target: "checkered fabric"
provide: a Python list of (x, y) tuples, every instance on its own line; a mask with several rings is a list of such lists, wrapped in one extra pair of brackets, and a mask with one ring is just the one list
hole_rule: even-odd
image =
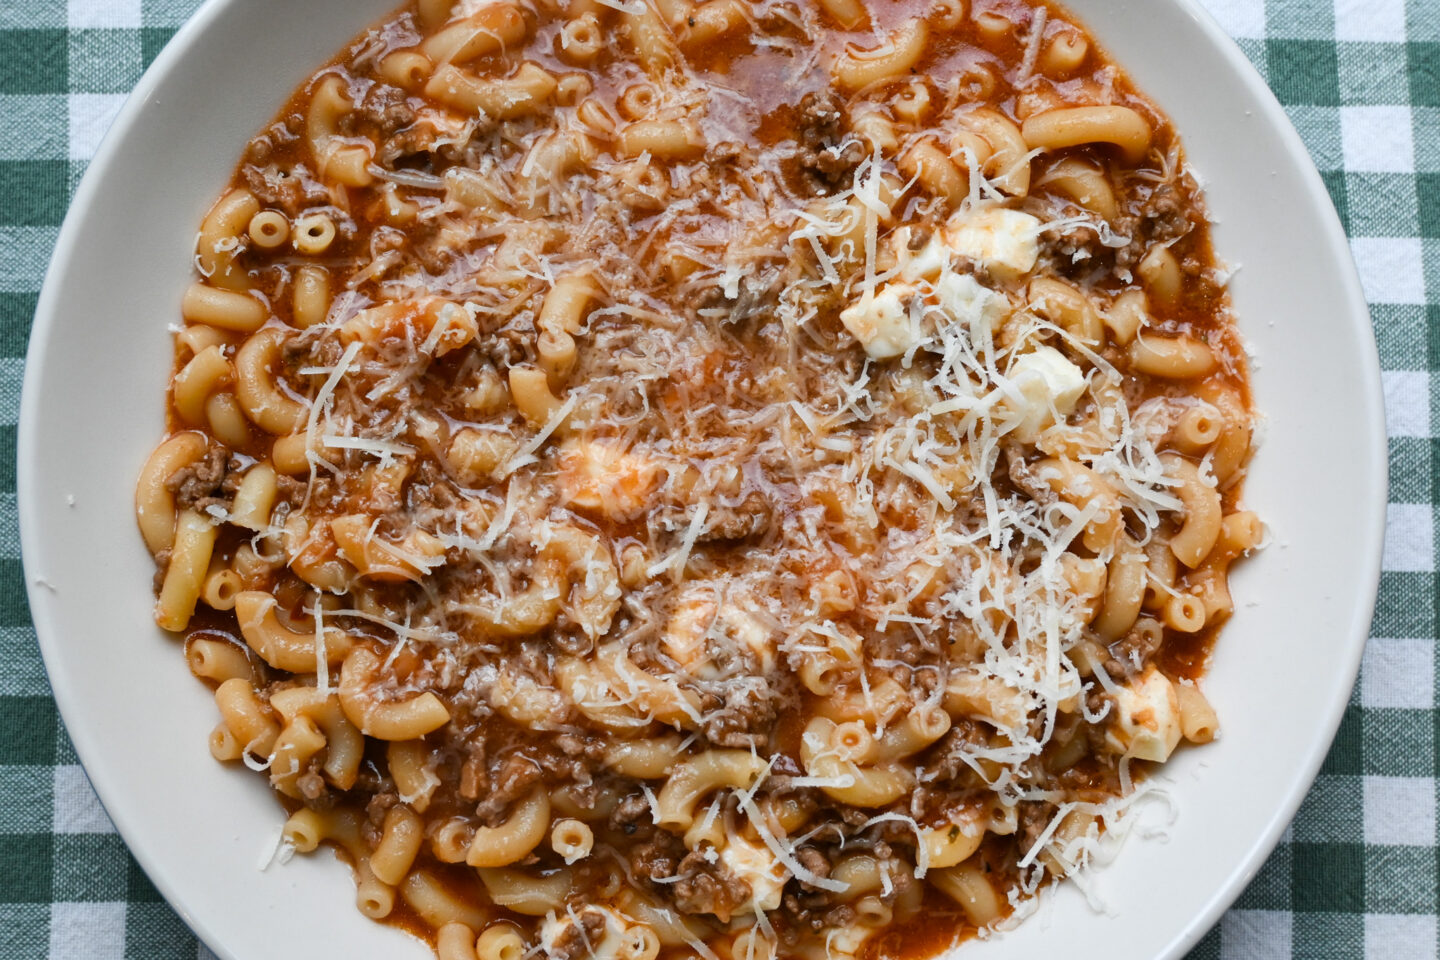
[[(1265, 960), (1306, 957), (1414, 960), (1437, 957), (1437, 772), (1440, 768), (1440, 711), (1436, 710), (1435, 664), (1440, 592), (1436, 587), (1435, 508), (1440, 452), (1432, 422), (1440, 413), (1431, 371), (1440, 366), (1440, 0), (1204, 0), (1271, 85), (1308, 145), (1351, 237), (1379, 343), (1389, 424), (1390, 502), (1380, 599), (1358, 685), (1324, 769), (1282, 843), (1238, 902), (1191, 955), (1202, 960)], [(75, 186), (130, 88), (199, 0), (0, 0), (0, 959), (210, 958), (141, 872), (96, 801), (60, 721), (43, 673), (25, 598), (16, 524), (14, 448), (23, 359), (37, 295), (53, 242)]]

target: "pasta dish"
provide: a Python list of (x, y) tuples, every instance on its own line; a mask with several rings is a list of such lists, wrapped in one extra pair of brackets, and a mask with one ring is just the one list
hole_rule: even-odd
[(189, 668), (215, 690), (212, 755), (265, 776), (286, 807), (285, 848), (334, 847), (354, 868), (359, 910), (428, 939), (443, 960), (919, 959), (1022, 918), (1043, 886), (1078, 875), (1145, 779), (1182, 744), (1211, 741), (1218, 721), (1199, 685), (1215, 634), (1232, 611), (1227, 568), (1261, 541), (1263, 526), (1239, 501), (1253, 430), (1247, 369), (1200, 193), (1171, 124), (1062, 8), (1030, 0), (413, 0), (321, 68), (245, 149), (229, 187), (199, 225), (194, 280), (181, 301), (167, 435), (143, 468), (136, 499), (140, 532), (156, 560), (157, 624), (184, 637)]

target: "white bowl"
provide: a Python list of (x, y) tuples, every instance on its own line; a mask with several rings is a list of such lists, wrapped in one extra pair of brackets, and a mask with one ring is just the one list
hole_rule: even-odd
[[(232, 960), (357, 956), (428, 957), (423, 945), (358, 915), (347, 870), (326, 854), (258, 870), (274, 846), (283, 813), (260, 777), (210, 760), (205, 736), (217, 720), (211, 697), (188, 673), (178, 645), (151, 625), (150, 564), (132, 518), (132, 488), (139, 467), (163, 429), (163, 388), (171, 355), (169, 332), (189, 273), (196, 225), (222, 188), (249, 136), (268, 122), (293, 89), (396, 0), (212, 0), (176, 37), (141, 81), (88, 172), (61, 232), (34, 324), (21, 411), (18, 479), (23, 550), (32, 612), (55, 695), (85, 768), (114, 822), (157, 887), (215, 953)], [(974, 960), (1059, 948), (1072, 960), (1144, 960), (1178, 956), (1208, 929), (1253, 876), (1292, 817), (1323, 758), (1350, 692), (1372, 612), (1383, 528), (1387, 456), (1377, 361), (1367, 311), (1339, 222), (1300, 141), (1259, 75), (1193, 0), (1152, 0), (1137, 17), (1133, 0), (1072, 0), (1099, 40), (1172, 117), (1207, 188), (1221, 256), (1243, 268), (1233, 283), (1234, 306), (1256, 355), (1255, 398), (1269, 425), (1247, 488), (1247, 500), (1269, 523), (1275, 543), (1234, 575), (1238, 612), (1222, 635), (1207, 688), (1221, 716), (1224, 738), (1207, 748), (1183, 750), (1165, 771), (1178, 813), (1167, 842), (1132, 840), (1098, 882), (1110, 912), (1094, 912), (1070, 889), (1014, 934), (962, 948)]]

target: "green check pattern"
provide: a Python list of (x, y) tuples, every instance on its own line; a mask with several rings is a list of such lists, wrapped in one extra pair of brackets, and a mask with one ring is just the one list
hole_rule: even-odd
[[(1234, 907), (1195, 949), (1191, 960), (1277, 960), (1295, 958), (1418, 960), (1440, 956), (1436, 797), (1440, 771), (1440, 720), (1436, 689), (1437, 626), (1440, 622), (1435, 505), (1440, 479), (1440, 353), (1440, 0), (1203, 0), (1268, 81), (1308, 145), (1349, 234), (1372, 312), (1384, 373), (1391, 479), (1381, 593), (1359, 682), (1322, 773), (1279, 847)], [(110, 824), (87, 782), (49, 693), (28, 612), (18, 543), (14, 450), (23, 361), (38, 291), (66, 206), (101, 138), (145, 67), (198, 5), (198, 0), (0, 0), (0, 960), (167, 960), (212, 957), (158, 895)]]

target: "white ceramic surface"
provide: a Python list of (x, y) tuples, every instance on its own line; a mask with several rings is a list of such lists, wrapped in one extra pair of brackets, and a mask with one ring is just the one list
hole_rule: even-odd
[[(23, 546), (31, 607), (54, 692), (85, 767), (116, 825), (156, 885), (211, 948), (226, 960), (312, 960), (314, 956), (425, 957), (426, 950), (402, 934), (367, 922), (354, 909), (349, 872), (326, 855), (259, 870), (276, 841), (282, 812), (258, 777), (211, 761), (205, 739), (216, 719), (209, 693), (189, 676), (177, 644), (151, 626), (150, 563), (131, 518), (132, 480), (163, 426), (162, 390), (170, 355), (168, 331), (187, 281), (196, 224), (223, 185), (249, 135), (266, 123), (295, 86), (395, 0), (212, 0), (178, 35), (141, 82), (88, 172), (61, 233), (32, 334), (20, 423), (19, 492)], [(1146, 960), (1178, 956), (1206, 931), (1254, 874), (1292, 816), (1321, 762), (1350, 692), (1372, 610), (1383, 528), (1386, 454), (1377, 358), (1363, 299), (1340, 225), (1300, 141), (1256, 72), (1192, 0), (1150, 0), (1139, 17), (1134, 0), (1074, 0), (1072, 7), (1176, 123), (1208, 188), (1220, 254), (1243, 268), (1233, 283), (1235, 306), (1258, 359), (1255, 399), (1270, 423), (1246, 496), (1274, 530), (1274, 544), (1233, 579), (1239, 612), (1225, 631), (1207, 687), (1222, 717), (1224, 739), (1208, 748), (1182, 751), (1167, 773), (1178, 814), (1167, 841), (1132, 842), (1097, 882), (1110, 912), (1096, 913), (1071, 889), (1016, 933), (963, 949), (973, 960), (1061, 949), (1069, 960)]]

